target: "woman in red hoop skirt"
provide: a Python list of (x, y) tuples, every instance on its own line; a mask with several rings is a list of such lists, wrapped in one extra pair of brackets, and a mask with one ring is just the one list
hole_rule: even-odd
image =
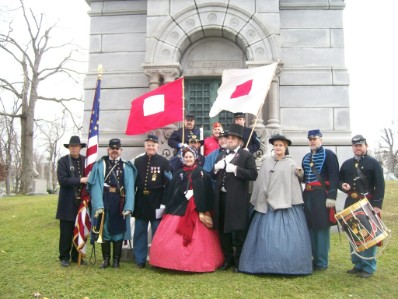
[(166, 206), (165, 213), (152, 242), (150, 253), (150, 264), (157, 267), (190, 272), (210, 272), (214, 271), (223, 264), (224, 260), (220, 245), (219, 237), (216, 231), (212, 229), (212, 222), (210, 214), (213, 204), (213, 193), (210, 178), (206, 172), (199, 166), (195, 164), (197, 157), (196, 149), (188, 147), (182, 151), (183, 167), (174, 174), (167, 193), (165, 201)]

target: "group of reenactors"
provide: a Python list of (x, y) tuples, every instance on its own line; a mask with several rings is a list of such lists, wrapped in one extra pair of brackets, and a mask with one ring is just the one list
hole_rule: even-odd
[[(239, 258), (250, 220), (249, 182), (257, 179), (257, 169), (253, 153), (259, 150), (260, 143), (255, 132), (245, 126), (245, 113), (234, 113), (235, 123), (230, 125), (228, 131), (224, 131), (220, 123), (213, 123), (212, 136), (199, 140), (200, 132), (195, 126), (194, 114), (186, 114), (183, 127), (173, 132), (167, 144), (176, 150), (175, 156), (169, 160), (158, 154), (159, 143), (157, 135), (148, 135), (144, 142), (145, 153), (129, 162), (121, 158), (122, 148), (121, 140), (115, 138), (108, 141), (108, 154), (97, 160), (88, 178), (84, 171), (84, 156), (80, 155), (80, 150), (86, 146), (77, 136), (72, 136), (69, 143), (64, 145), (71, 152), (58, 161), (58, 177), (60, 189), (57, 217), (60, 221), (59, 258), (62, 266), (66, 267), (77, 260), (77, 252), (72, 244), (74, 224), (80, 201), (79, 193), (85, 184), (91, 197), (92, 216), (97, 219), (104, 215), (101, 250), (103, 258), (102, 269), (110, 267), (119, 268), (123, 240), (130, 240), (133, 234), (133, 250), (135, 262), (139, 268), (145, 268), (148, 254), (148, 224), (154, 236), (165, 209), (164, 200), (169, 188), (169, 183), (174, 172), (183, 166), (179, 154), (187, 146), (196, 147), (198, 151), (203, 145), (204, 155), (199, 155), (197, 162), (207, 173), (212, 173), (214, 191), (214, 228), (218, 230), (225, 263), (219, 268), (225, 270), (231, 267), (238, 271)], [(325, 270), (329, 265), (328, 257), (330, 244), (330, 209), (334, 210), (338, 189), (347, 194), (346, 207), (366, 197), (378, 213), (381, 209), (384, 195), (384, 182), (382, 168), (376, 160), (367, 154), (367, 141), (362, 135), (354, 136), (351, 141), (354, 157), (345, 161), (340, 170), (337, 156), (332, 151), (323, 147), (321, 130), (310, 130), (307, 135), (310, 151), (302, 160), (304, 209), (310, 234), (314, 270)], [(364, 251), (364, 259), (352, 254), (353, 269), (347, 272), (365, 278), (369, 277), (376, 271), (375, 246)], [(134, 233), (131, 232), (130, 216), (135, 218)], [(362, 184), (358, 184), (358, 175), (362, 180)], [(111, 243), (113, 247), (111, 256)]]

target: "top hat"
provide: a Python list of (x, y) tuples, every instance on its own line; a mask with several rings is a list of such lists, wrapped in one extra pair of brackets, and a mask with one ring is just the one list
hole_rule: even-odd
[(243, 137), (244, 127), (238, 124), (231, 124), (229, 127), (228, 133), (227, 136), (231, 135), (234, 136), (238, 137), (242, 139), (243, 139)]
[(185, 115), (185, 119), (188, 120), (194, 120), (195, 118), (194, 114), (190, 113), (188, 113)]
[(307, 138), (311, 138), (322, 137), (322, 134), (320, 130), (318, 129), (314, 129), (316, 130), (312, 130), (308, 131), (308, 135)]
[(365, 144), (367, 143), (366, 138), (361, 135), (357, 135), (353, 137), (351, 141), (352, 141), (352, 145), (359, 144)]
[(274, 134), (276, 135), (271, 136), (269, 140), (269, 143), (273, 145), (275, 141), (279, 140), (280, 141), (285, 141), (288, 145), (289, 147), (292, 143), (291, 140), (288, 139), (284, 136), (279, 134)]
[(158, 137), (155, 135), (150, 135), (152, 134), (148, 135), (146, 139), (144, 140), (147, 141), (151, 141), (157, 143), (158, 143)]
[(238, 113), (234, 113), (234, 118), (245, 118), (245, 114), (242, 112), (236, 112)]
[(118, 148), (122, 147), (120, 139), (116, 138), (112, 138), (114, 139), (110, 139), (109, 142), (109, 148)]
[(66, 148), (69, 148), (70, 145), (80, 145), (82, 149), (83, 148), (86, 147), (86, 143), (81, 143), (80, 140), (79, 136), (72, 136), (70, 139), (69, 144), (64, 144), (65, 149)]

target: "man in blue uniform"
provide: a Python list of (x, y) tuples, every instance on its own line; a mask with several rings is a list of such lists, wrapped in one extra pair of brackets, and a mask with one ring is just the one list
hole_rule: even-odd
[[(384, 197), (385, 185), (382, 167), (378, 161), (367, 154), (368, 145), (366, 139), (361, 135), (357, 135), (352, 138), (352, 149), (355, 156), (345, 161), (341, 167), (339, 175), (340, 180), (339, 189), (347, 194), (344, 209), (366, 197), (374, 209), (376, 213), (380, 214)], [(351, 260), (354, 265), (352, 269), (347, 271), (347, 273), (357, 275), (362, 278), (370, 278), (376, 270), (376, 260), (375, 258), (377, 246), (374, 246), (360, 252), (361, 258), (355, 254), (351, 254)], [(354, 250), (350, 245), (350, 253)]]
[(325, 270), (328, 266), (328, 257), (330, 245), (330, 233), (329, 210), (334, 208), (337, 195), (337, 191), (339, 179), (339, 166), (337, 157), (331, 150), (325, 149), (322, 145), (322, 134), (319, 129), (308, 131), (309, 146), (311, 151), (303, 157), (302, 166), (304, 173), (304, 178), (305, 188), (303, 193), (304, 205), (304, 209), (310, 233), (313, 259), (313, 264), (314, 270)]
[(63, 144), (69, 150), (69, 154), (62, 157), (58, 160), (57, 175), (60, 188), (56, 218), (60, 220), (59, 258), (61, 262), (61, 266), (66, 267), (70, 266), (70, 259), (74, 262), (78, 262), (78, 253), (75, 247), (72, 245), (74, 233), (75, 222), (78, 210), (81, 200), (81, 190), (84, 184), (86, 184), (88, 180), (84, 172), (84, 165), (85, 157), (80, 154), (81, 149), (85, 147), (86, 143), (81, 143), (79, 136), (72, 136), (70, 139), (69, 144)]
[(183, 132), (182, 128), (178, 128), (180, 129), (174, 131), (170, 137), (168, 141), (168, 145), (176, 150), (176, 152), (189, 145), (188, 144), (189, 140), (192, 138), (199, 139), (200, 137), (200, 133), (199, 129), (195, 128), (195, 119), (193, 114), (188, 113), (185, 117), (184, 122), (184, 141), (182, 137)]
[(110, 267), (110, 243), (113, 243), (113, 268), (119, 268), (122, 251), (122, 246), (123, 240), (131, 240), (130, 221), (130, 216), (134, 210), (134, 202), (135, 180), (137, 172), (133, 164), (129, 161), (121, 159), (122, 146), (120, 139), (114, 138), (109, 141), (108, 150), (108, 156), (104, 156), (94, 164), (88, 180), (88, 190), (91, 195), (92, 209), (94, 213), (94, 217), (99, 218), (104, 212), (104, 222), (101, 248), (103, 257), (103, 262), (99, 268), (103, 269)]
[(169, 167), (169, 161), (164, 157), (157, 153), (159, 145), (157, 136), (149, 134), (145, 140), (144, 146), (145, 154), (135, 159), (134, 164), (138, 172), (136, 184), (135, 203), (134, 218), (135, 216), (135, 225), (133, 241), (133, 249), (136, 265), (140, 268), (145, 268), (148, 251), (148, 224), (151, 223), (152, 237), (154, 236), (163, 214), (164, 208), (162, 205), (171, 177), (171, 173)]
[(250, 135), (252, 131), (252, 129), (245, 127), (245, 114), (242, 112), (236, 112), (238, 113), (234, 113), (234, 123), (240, 125), (244, 127), (243, 137), (244, 143), (243, 147), (246, 148), (246, 144), (247, 145), (247, 149), (253, 154), (254, 153), (260, 149), (260, 142), (255, 131), (253, 129), (253, 132), (249, 142), (248, 145), (247, 144), (248, 140)]

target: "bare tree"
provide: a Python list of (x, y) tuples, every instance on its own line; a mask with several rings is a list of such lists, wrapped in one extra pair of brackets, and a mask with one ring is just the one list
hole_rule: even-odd
[(50, 187), (50, 189), (55, 190), (57, 187), (57, 183), (56, 168), (57, 162), (60, 157), (60, 141), (65, 133), (67, 116), (66, 118), (66, 111), (64, 110), (61, 117), (55, 117), (55, 119), (51, 121), (44, 120), (37, 124), (37, 126), (40, 131), (41, 138), (45, 147), (45, 152), (47, 157), (48, 164), (46, 168), (47, 173), (47, 177)]
[[(35, 15), (33, 11), (26, 9), (23, 0), (19, 0), (21, 6), (19, 11), (21, 12), (28, 35), (28, 41), (18, 40), (19, 36), (15, 33), (12, 20), (9, 24), (9, 30), (5, 33), (0, 33), (0, 53), (7, 56), (19, 67), (20, 75), (20, 80), (14, 81), (8, 78), (0, 78), (0, 89), (14, 95), (19, 100), (19, 110), (15, 113), (0, 112), (0, 114), (12, 117), (18, 117), (21, 121), (21, 157), (23, 170), (21, 183), (22, 193), (26, 193), (33, 173), (33, 148), (34, 126), (35, 110), (37, 101), (41, 100), (55, 102), (61, 104), (65, 110), (69, 112), (75, 125), (81, 130), (81, 125), (77, 125), (66, 102), (83, 100), (74, 97), (68, 98), (60, 98), (45, 96), (39, 93), (39, 87), (44, 81), (57, 76), (66, 77), (76, 81), (75, 77), (80, 74), (67, 66), (72, 62), (76, 62), (74, 55), (80, 50), (70, 43), (55, 45), (50, 44), (52, 32), (56, 29), (56, 24), (46, 26), (44, 20), (43, 14)], [(68, 48), (68, 54), (55, 63), (48, 62), (49, 58), (53, 59), (53, 52), (64, 48)], [(46, 63), (43, 62), (48, 58)]]
[[(1, 139), (0, 146), (2, 153), (5, 176), (4, 177), (6, 194), (10, 196), (12, 183), (17, 178), (14, 176), (21, 176), (20, 169), (18, 170), (13, 166), (18, 165), (18, 158), (20, 155), (20, 148), (18, 145), (18, 139), (17, 133), (15, 127), (15, 117), (14, 115), (18, 109), (18, 105), (15, 98), (11, 109), (13, 113), (9, 116), (2, 115), (0, 123), (1, 129)], [(0, 97), (0, 103), (4, 111), (5, 109), (4, 103)], [(13, 190), (15, 193), (15, 185)]]
[(381, 130), (382, 134), (380, 137), (381, 138), (381, 142), (379, 144), (379, 151), (378, 155), (382, 161), (382, 165), (387, 169), (388, 173), (394, 173), (397, 165), (397, 161), (398, 151), (396, 148), (395, 141), (395, 135), (393, 129), (389, 128), (383, 128), (385, 129)]

